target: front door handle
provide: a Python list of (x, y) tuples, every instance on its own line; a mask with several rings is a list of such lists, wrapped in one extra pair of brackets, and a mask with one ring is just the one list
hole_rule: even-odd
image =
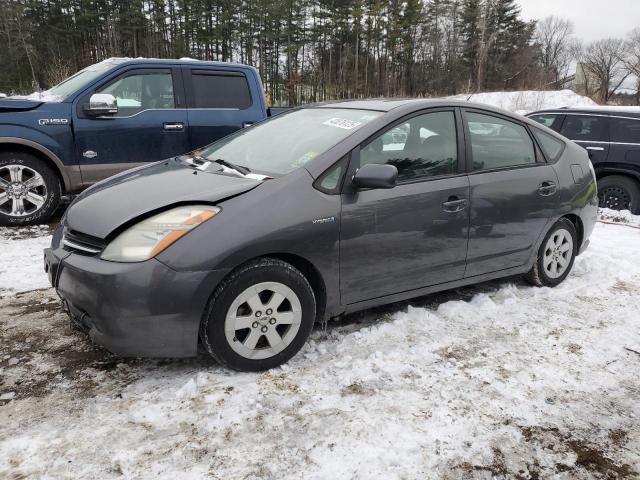
[(166, 131), (182, 131), (184, 128), (184, 123), (180, 122), (175, 122), (177, 123), (163, 123), (163, 129)]
[(591, 151), (604, 151), (604, 148), (602, 147), (596, 147), (590, 146), (585, 148), (588, 150)]
[(447, 201), (442, 204), (442, 207), (445, 212), (458, 212), (464, 210), (468, 204), (467, 199), (456, 197), (458, 196), (450, 196)]
[(552, 195), (556, 192), (557, 188), (557, 186), (554, 182), (550, 181), (545, 181), (540, 184), (538, 188), (540, 195), (544, 196), (548, 196)]

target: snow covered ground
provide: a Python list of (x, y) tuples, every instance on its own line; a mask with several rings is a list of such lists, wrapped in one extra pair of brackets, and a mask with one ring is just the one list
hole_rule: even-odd
[[(640, 308), (639, 217), (605, 211), (595, 230), (588, 250), (578, 258), (568, 281), (555, 289), (535, 289), (515, 278), (452, 291), (361, 313), (316, 329), (302, 352), (284, 367), (260, 374), (240, 374), (222, 369), (205, 355), (181, 361), (121, 360), (92, 345), (86, 336), (70, 329), (51, 289), (23, 292), (47, 285), (41, 265), (41, 249), (50, 233), (46, 228), (0, 230), (0, 286), (6, 294), (0, 300), (0, 478), (134, 478), (138, 479), (259, 478), (521, 478), (635, 478), (640, 472)], [(24, 258), (17, 269), (14, 258)]]
[(587, 97), (581, 96), (570, 90), (562, 90), (558, 91), (524, 91), (502, 92), (490, 92), (474, 94), (463, 94), (450, 97), (455, 99), (487, 104), (496, 107), (523, 114), (538, 110), (550, 108), (575, 107), (588, 107), (597, 106), (597, 103)]

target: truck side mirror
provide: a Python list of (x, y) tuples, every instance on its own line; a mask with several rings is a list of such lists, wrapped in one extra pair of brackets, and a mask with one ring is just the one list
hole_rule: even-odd
[(110, 94), (97, 93), (90, 96), (88, 105), (85, 105), (84, 110), (88, 115), (95, 116), (113, 115), (118, 113), (118, 109), (117, 100), (114, 96)]
[(398, 173), (396, 166), (385, 164), (367, 164), (358, 169), (353, 177), (353, 183), (357, 188), (384, 189), (394, 188), (396, 185)]

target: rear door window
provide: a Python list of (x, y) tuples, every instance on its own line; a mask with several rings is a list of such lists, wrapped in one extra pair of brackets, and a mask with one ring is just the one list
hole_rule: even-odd
[(245, 75), (240, 72), (231, 72), (200, 70), (191, 70), (191, 93), (189, 103), (189, 108), (221, 108), (242, 110), (251, 106), (251, 96), (249, 86)]
[(611, 142), (640, 144), (640, 119), (621, 118), (613, 117), (610, 118), (611, 134)]
[(477, 113), (465, 112), (471, 141), (473, 161), (473, 170), (478, 171), (517, 166), (536, 163), (536, 158), (534, 144), (525, 127), (504, 119)]
[(560, 133), (571, 140), (589, 142), (608, 142), (608, 118), (603, 116), (577, 115), (567, 115), (566, 119), (563, 125)]

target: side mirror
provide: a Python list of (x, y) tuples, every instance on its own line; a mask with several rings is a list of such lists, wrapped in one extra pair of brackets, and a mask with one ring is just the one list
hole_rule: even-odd
[(386, 189), (395, 188), (398, 174), (397, 168), (393, 165), (381, 164), (367, 164), (358, 169), (352, 179), (353, 183), (357, 188)]
[(87, 114), (93, 116), (100, 116), (118, 114), (118, 109), (117, 100), (113, 95), (109, 94), (96, 93), (96, 94), (91, 95), (88, 106), (86, 104), (84, 109)]

